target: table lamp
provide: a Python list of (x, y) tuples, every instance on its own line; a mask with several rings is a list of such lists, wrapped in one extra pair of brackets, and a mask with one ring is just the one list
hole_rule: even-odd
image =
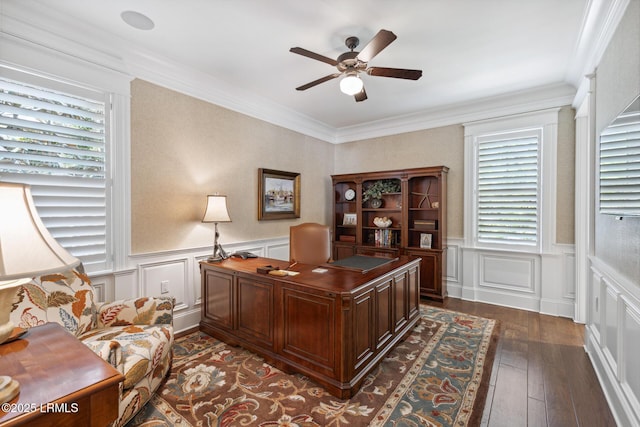
[[(19, 286), (29, 282), (32, 277), (65, 270), (78, 265), (80, 261), (68, 253), (51, 235), (42, 222), (36, 210), (29, 185), (0, 182), (0, 345), (12, 336), (15, 327), (10, 320), (10, 312)], [(7, 376), (0, 376), (0, 403), (8, 402), (19, 393), (19, 383)]]
[(207, 204), (204, 216), (201, 222), (213, 222), (215, 227), (213, 255), (206, 260), (209, 262), (218, 262), (229, 257), (218, 242), (219, 235), (218, 228), (218, 222), (231, 222), (228, 212), (225, 195), (207, 195)]

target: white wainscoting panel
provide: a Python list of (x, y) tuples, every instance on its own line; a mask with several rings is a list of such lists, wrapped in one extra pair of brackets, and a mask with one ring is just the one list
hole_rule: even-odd
[(204, 255), (200, 256), (196, 256), (193, 263), (192, 268), (193, 279), (191, 284), (192, 294), (192, 298), (191, 302), (193, 307), (200, 307), (202, 303), (202, 289), (201, 285), (200, 262), (202, 261), (206, 261), (209, 255)]
[(536, 273), (536, 259), (533, 257), (512, 256), (504, 255), (479, 253), (480, 263), (480, 275), (479, 286), (520, 292), (531, 293), (535, 293)]
[(455, 256), (459, 263), (458, 269), (461, 280), (448, 282), (449, 295), (468, 300), (500, 305), (565, 317), (573, 318), (575, 310), (575, 255), (573, 245), (553, 245), (550, 252), (540, 254), (481, 248), (466, 247), (461, 241), (458, 246), (453, 246), (456, 252)]
[(286, 242), (275, 242), (266, 246), (265, 247), (268, 259), (269, 258), (284, 260), (289, 260), (289, 243), (287, 238)]
[(621, 381), (624, 394), (629, 397), (630, 405), (635, 410), (635, 414), (636, 419), (640, 419), (640, 328), (640, 308), (635, 305), (633, 301), (623, 297), (622, 299), (624, 308), (622, 334), (622, 347), (620, 364), (621, 366)]
[(591, 273), (589, 277), (589, 284), (587, 290), (589, 302), (587, 324), (593, 338), (598, 345), (602, 345), (602, 333), (601, 329), (602, 321), (602, 314), (604, 310), (601, 310), (601, 301), (603, 301), (604, 289), (602, 285), (602, 277), (597, 270), (591, 268)]
[(462, 287), (461, 298), (469, 300), (518, 308), (538, 312), (540, 308), (540, 287), (541, 267), (540, 256), (536, 254), (520, 253), (501, 250), (491, 250), (475, 248), (462, 247)]
[(564, 253), (563, 256), (564, 264), (563, 269), (565, 276), (562, 282), (562, 296), (571, 300), (575, 300), (576, 294), (576, 258), (575, 253)]
[(541, 254), (541, 277), (540, 300), (540, 312), (546, 314), (555, 315), (564, 317), (573, 318), (576, 311), (575, 298), (575, 291), (576, 287), (575, 278), (575, 254), (573, 245), (553, 245), (553, 252), (545, 253)]
[[(201, 294), (200, 261), (205, 261), (212, 252), (212, 247), (203, 247), (180, 250), (140, 254), (136, 254), (128, 257), (129, 266), (111, 274), (92, 277), (93, 282), (104, 283), (100, 291), (104, 296), (106, 301), (135, 298), (143, 296), (170, 296), (175, 298), (176, 304), (174, 311), (174, 327), (177, 333), (198, 327), (202, 303)], [(224, 249), (230, 254), (237, 251), (250, 251), (259, 256), (287, 260), (289, 256), (289, 237), (279, 238), (267, 239), (229, 244), (225, 244)], [(167, 293), (162, 292), (163, 282), (166, 282)]]
[(618, 306), (618, 297), (619, 293), (616, 287), (614, 286), (605, 278), (603, 281), (605, 286), (605, 295), (604, 300), (605, 304), (604, 311), (604, 349), (603, 347), (604, 353), (607, 358), (610, 365), (614, 371), (617, 371), (618, 343), (618, 334), (617, 332), (620, 326), (618, 323), (618, 315), (619, 311)]
[(446, 280), (448, 296), (460, 298), (462, 294), (462, 289), (461, 282), (462, 272), (461, 253), (460, 248), (463, 242), (462, 239), (457, 239), (447, 238), (447, 246), (445, 250), (446, 268), (446, 272), (444, 280)]
[(91, 279), (91, 284), (94, 289), (94, 301), (99, 302), (97, 303), (109, 301), (106, 295), (108, 289), (112, 283), (111, 277), (103, 276), (99, 276)]
[(188, 266), (188, 258), (181, 258), (166, 262), (144, 263), (139, 264), (140, 283), (141, 285), (140, 296), (170, 296), (175, 299), (174, 314), (187, 309), (190, 305), (187, 299), (187, 285), (189, 281)]
[(633, 282), (628, 278), (621, 276), (613, 269), (596, 257), (590, 257), (590, 280), (588, 292), (589, 303), (585, 331), (585, 347), (589, 355), (606, 397), (618, 425), (623, 426), (640, 426), (640, 365), (638, 356), (640, 352), (640, 283)]

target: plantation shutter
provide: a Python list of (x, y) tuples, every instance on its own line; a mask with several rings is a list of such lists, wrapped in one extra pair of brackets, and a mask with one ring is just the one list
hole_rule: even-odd
[(96, 100), (30, 85), (7, 79), (0, 79), (0, 180), (4, 181), (30, 184), (35, 204), (42, 221), (56, 240), (72, 254), (82, 260), (87, 271), (105, 270), (108, 266), (107, 209), (105, 137), (105, 94), (96, 94)]
[(478, 242), (536, 245), (538, 241), (538, 183), (539, 179), (538, 150), (540, 136), (535, 132), (526, 132), (481, 137), (478, 141), (477, 184), (477, 238)]
[(638, 215), (640, 211), (640, 112), (636, 111), (619, 116), (602, 134), (600, 142), (600, 211), (604, 213), (621, 215), (630, 214)]

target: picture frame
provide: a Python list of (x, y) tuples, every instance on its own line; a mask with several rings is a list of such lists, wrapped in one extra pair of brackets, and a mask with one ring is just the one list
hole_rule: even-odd
[(354, 226), (358, 225), (357, 224), (357, 214), (355, 213), (345, 213), (343, 219), (343, 225)]
[(425, 233), (421, 233), (420, 236), (420, 248), (431, 249), (432, 247), (432, 234)]
[(269, 220), (294, 219), (300, 217), (300, 173), (280, 171), (271, 169), (259, 168), (258, 173), (258, 220)]

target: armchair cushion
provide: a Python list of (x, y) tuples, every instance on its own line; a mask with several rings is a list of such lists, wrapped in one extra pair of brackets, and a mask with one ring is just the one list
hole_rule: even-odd
[(88, 278), (81, 267), (64, 272), (45, 275), (33, 278), (30, 282), (22, 285), (18, 291), (12, 310), (11, 318), (16, 325), (25, 329), (49, 322), (59, 323), (75, 336), (79, 336), (95, 327), (96, 323), (96, 308), (94, 301), (93, 289)]
[(137, 299), (123, 300), (117, 301), (101, 305), (98, 310), (97, 317), (97, 328), (132, 325), (141, 325), (172, 324), (173, 314), (172, 316), (174, 302), (172, 298), (154, 297), (155, 298), (145, 297)]
[[(78, 338), (88, 346), (103, 349), (104, 343), (108, 343), (109, 347), (120, 348), (121, 358), (119, 366), (115, 366), (125, 377), (123, 386), (124, 390), (130, 389), (147, 376), (154, 378), (163, 376), (164, 367), (161, 362), (170, 359), (168, 356), (173, 342), (173, 333), (168, 325), (128, 325), (124, 326), (116, 326), (99, 329), (89, 332)], [(115, 353), (117, 361), (117, 350)]]

